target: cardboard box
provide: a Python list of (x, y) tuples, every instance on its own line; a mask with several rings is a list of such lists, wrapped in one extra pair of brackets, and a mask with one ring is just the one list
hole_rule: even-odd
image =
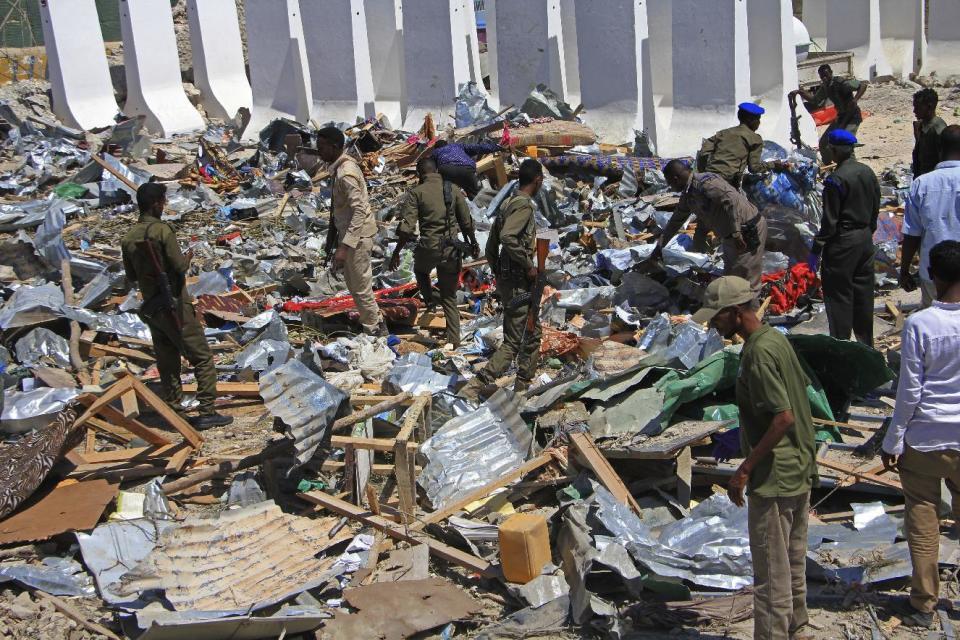
[(507, 580), (511, 582), (525, 584), (540, 575), (544, 566), (552, 560), (546, 518), (536, 514), (517, 514), (505, 520), (499, 529), (500, 556), (503, 573)]

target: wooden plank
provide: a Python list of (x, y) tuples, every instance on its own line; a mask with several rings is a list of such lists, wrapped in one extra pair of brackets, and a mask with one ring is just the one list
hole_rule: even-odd
[(91, 357), (98, 357), (110, 355), (138, 360), (143, 362), (154, 363), (155, 357), (138, 350), (129, 348), (93, 343), (89, 343), (90, 349), (89, 353)]
[(386, 452), (390, 452), (394, 451), (395, 443), (395, 439), (367, 438), (348, 436), (331, 436), (330, 441), (331, 446), (341, 448), (352, 447), (358, 449)]
[(383, 532), (392, 538), (414, 544), (425, 544), (432, 555), (484, 575), (492, 575), (492, 565), (486, 561), (473, 555), (437, 541), (421, 532), (415, 532), (404, 526), (393, 523), (362, 508), (321, 492), (298, 493), (300, 498), (338, 514), (365, 524)]
[[(101, 408), (107, 406), (121, 395), (131, 388), (130, 378), (120, 380), (109, 388), (101, 395), (94, 400), (87, 406), (87, 410), (76, 420), (75, 425), (80, 426), (89, 418), (97, 414)], [(83, 402), (84, 395), (79, 399)]]
[[(248, 398), (260, 398), (259, 386), (259, 382), (217, 382), (217, 394)], [(183, 391), (186, 393), (196, 393), (198, 388), (196, 383), (183, 384)]]
[(416, 516), (416, 476), (414, 468), (414, 456), (410, 454), (406, 441), (398, 439), (395, 444), (394, 455), (395, 476), (397, 484), (398, 495), (400, 502), (400, 511), (402, 522), (407, 524), (413, 521)]
[(195, 450), (184, 442), (179, 444), (180, 449), (173, 454), (170, 458), (165, 469), (166, 473), (180, 473)]
[(380, 395), (352, 395), (350, 399), (351, 404), (355, 406), (360, 405), (373, 405), (390, 402), (396, 402), (396, 406), (412, 404), (415, 398), (412, 393), (406, 392), (396, 396)]
[(504, 475), (492, 482), (469, 493), (453, 503), (441, 509), (428, 514), (418, 520), (410, 527), (418, 531), (429, 524), (442, 521), (461, 510), (467, 505), (482, 499), (499, 489), (546, 465), (554, 459), (550, 454), (544, 454), (538, 457), (528, 461), (516, 469)]
[[(393, 476), (395, 471), (395, 466), (391, 464), (374, 463), (371, 467), (371, 474), (378, 476)], [(321, 463), (320, 468), (322, 472), (343, 472), (345, 468), (345, 463), (341, 461), (328, 460)], [(416, 470), (420, 470), (420, 467), (415, 467)]]
[(857, 479), (893, 489), (898, 491), (902, 491), (902, 486), (900, 482), (895, 480), (884, 478), (866, 471), (862, 471), (850, 466), (821, 458), (818, 458), (816, 463), (828, 469), (842, 472)]
[(817, 418), (812, 418), (812, 422), (816, 425), (831, 426), (846, 428), (857, 431), (866, 432), (875, 432), (881, 430), (883, 426), (876, 427), (863, 425), (859, 425)]
[(364, 421), (384, 412), (389, 411), (408, 402), (412, 402), (414, 397), (411, 393), (406, 392), (395, 396), (371, 396), (371, 398), (376, 398), (377, 402), (370, 403), (354, 402), (354, 398), (350, 398), (352, 403), (357, 404), (374, 405), (355, 412), (349, 416), (337, 420), (331, 427), (331, 433), (348, 429), (358, 422)]
[(120, 396), (121, 404), (121, 411), (125, 418), (137, 418), (140, 414), (139, 407), (135, 391), (131, 389)]
[(83, 456), (87, 463), (92, 464), (139, 461), (152, 458), (165, 458), (174, 453), (174, 450), (181, 446), (180, 444), (171, 444), (169, 445), (131, 448), (100, 452), (85, 452)]
[(170, 426), (181, 434), (194, 448), (198, 449), (202, 446), (203, 438), (193, 427), (139, 380), (130, 376), (126, 376), (132, 381), (132, 385), (138, 396), (159, 414)]
[(600, 482), (620, 503), (630, 507), (637, 515), (641, 515), (641, 509), (619, 476), (612, 468), (607, 460), (596, 446), (590, 436), (585, 433), (570, 434), (570, 443), (586, 465), (597, 477)]
[[(150, 428), (136, 420), (127, 418), (122, 415), (121, 411), (108, 404), (99, 408), (97, 421), (93, 422), (94, 418), (87, 419), (94, 425), (109, 431), (104, 425), (111, 425), (115, 430), (126, 431), (152, 445), (164, 445), (173, 444), (171, 440), (163, 434)], [(91, 401), (81, 395), (80, 402), (85, 404)]]

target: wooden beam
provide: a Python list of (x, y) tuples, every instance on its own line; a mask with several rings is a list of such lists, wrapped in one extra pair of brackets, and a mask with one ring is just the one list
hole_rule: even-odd
[(356, 404), (374, 405), (355, 412), (349, 416), (336, 420), (331, 428), (331, 434), (348, 429), (354, 424), (366, 420), (384, 412), (389, 411), (405, 404), (413, 401), (414, 395), (408, 392), (404, 392), (396, 396), (371, 396), (368, 398), (375, 398), (378, 402), (356, 402), (356, 400), (362, 396), (351, 397), (351, 403)]
[(203, 437), (183, 418), (178, 414), (164, 401), (139, 380), (131, 376), (127, 376), (136, 392), (137, 396), (145, 402), (167, 422), (170, 426), (181, 434), (194, 448), (199, 449), (203, 443)]
[[(126, 431), (150, 444), (162, 446), (172, 444), (172, 441), (163, 434), (150, 428), (136, 420), (124, 417), (121, 411), (109, 405), (105, 405), (98, 408), (97, 415), (86, 419), (92, 426), (110, 433), (118, 437), (123, 437), (122, 432)], [(94, 396), (80, 396), (79, 401), (83, 404), (90, 406), (94, 400)], [(128, 442), (133, 438), (127, 437)]]
[(621, 479), (587, 433), (571, 433), (569, 436), (571, 445), (578, 454), (584, 463), (597, 477), (600, 482), (614, 497), (620, 503), (631, 508), (637, 515), (641, 515), (641, 509)]
[[(247, 398), (260, 398), (259, 382), (218, 382), (216, 387), (218, 395), (228, 395)], [(183, 384), (183, 391), (187, 393), (197, 393), (198, 387), (196, 383)]]
[(156, 360), (153, 356), (138, 350), (124, 347), (119, 347), (96, 343), (87, 343), (90, 348), (89, 353), (91, 357), (98, 357), (110, 355), (128, 358), (144, 362), (152, 363)]
[(493, 567), (490, 563), (473, 555), (437, 541), (423, 533), (413, 531), (407, 527), (393, 523), (362, 508), (321, 492), (298, 493), (299, 497), (313, 504), (372, 527), (383, 532), (392, 538), (414, 544), (423, 544), (427, 546), (431, 554), (435, 556), (486, 576), (491, 575)]
[(499, 489), (546, 465), (552, 461), (553, 457), (547, 453), (528, 461), (516, 469), (507, 473), (496, 480), (467, 494), (450, 505), (426, 515), (413, 524), (411, 528), (418, 530), (429, 524), (442, 521), (461, 510), (467, 505), (482, 499)]
[(868, 472), (869, 471), (862, 471), (850, 466), (824, 459), (818, 458), (816, 461), (819, 465), (832, 470), (839, 471), (849, 476), (852, 476), (860, 480), (897, 490), (902, 492), (902, 486), (899, 481), (885, 478)]
[(127, 418), (137, 418), (140, 414), (135, 390), (131, 389), (120, 396), (122, 414)]

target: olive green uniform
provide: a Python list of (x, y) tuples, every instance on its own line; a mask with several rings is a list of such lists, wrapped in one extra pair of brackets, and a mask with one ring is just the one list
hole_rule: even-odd
[(495, 222), (494, 233), (499, 226), (500, 253), (494, 269), (497, 281), (497, 288), (504, 310), (504, 342), (477, 376), (481, 383), (489, 385), (506, 372), (516, 357), (517, 363), (517, 379), (528, 384), (536, 373), (542, 336), (539, 319), (535, 321), (533, 331), (526, 330), (526, 320), (530, 308), (529, 303), (514, 308), (511, 302), (514, 297), (527, 291), (532, 284), (527, 274), (533, 268), (536, 245), (536, 227), (533, 202), (526, 193), (518, 193), (502, 205)]
[(201, 415), (214, 415), (217, 378), (211, 351), (204, 335), (204, 331), (194, 311), (192, 300), (185, 288), (185, 275), (189, 267), (189, 262), (180, 250), (174, 229), (169, 224), (149, 215), (141, 215), (139, 221), (130, 229), (121, 242), (123, 261), (128, 281), (138, 283), (146, 308), (151, 299), (161, 294), (154, 267), (148, 254), (137, 247), (137, 243), (146, 239), (151, 241), (169, 281), (182, 328), (177, 328), (169, 311), (163, 310), (148, 316), (141, 312), (141, 316), (151, 331), (164, 400), (176, 411), (182, 412), (181, 355), (193, 366), (198, 386), (197, 396)]
[(765, 324), (747, 338), (742, 350), (736, 386), (736, 398), (739, 411), (741, 448), (746, 457), (765, 435), (776, 415), (788, 410), (792, 412), (795, 422), (767, 456), (759, 461), (748, 476), (748, 526), (754, 575), (754, 639), (792, 638), (809, 622), (806, 606), (806, 562), (809, 495), (816, 478), (815, 435), (806, 387), (810, 383), (792, 347), (783, 335)]
[(941, 151), (940, 146), (940, 135), (947, 125), (945, 121), (938, 116), (934, 116), (928, 123), (923, 123), (916, 141), (912, 156), (912, 169), (913, 177), (916, 178), (935, 169), (940, 160)]
[(722, 130), (704, 141), (698, 157), (699, 170), (719, 175), (734, 187), (739, 188), (746, 169), (753, 173), (763, 173), (772, 169), (769, 164), (760, 160), (763, 147), (763, 138), (743, 123), (736, 126)]
[(433, 294), (430, 273), (433, 268), (437, 269), (438, 286), (446, 323), (447, 341), (455, 346), (460, 345), (460, 315), (457, 305), (456, 295), (462, 263), (462, 258), (451, 243), (459, 229), (468, 242), (474, 242), (474, 228), (467, 204), (459, 188), (446, 182), (451, 202), (448, 209), (444, 195), (445, 183), (439, 173), (425, 175), (422, 183), (409, 191), (401, 206), (398, 233), (401, 239), (407, 240), (414, 237), (419, 226), (420, 239), (414, 253), (414, 270), (420, 291), (427, 306), (432, 306)]
[[(709, 173), (692, 174), (687, 187), (663, 233), (663, 238), (671, 239), (693, 212), (697, 217), (698, 223), (694, 238), (693, 249), (701, 252), (705, 250), (707, 232), (712, 231), (720, 238), (724, 264), (724, 275), (736, 275), (748, 281), (756, 291), (760, 287), (767, 234), (767, 225), (765, 219), (745, 196), (718, 175)], [(759, 246), (751, 251), (741, 251), (736, 240), (736, 234), (743, 234), (747, 225), (755, 227), (759, 238)]]
[(840, 164), (833, 173), (824, 180), (823, 201), (823, 214), (819, 233), (815, 236), (813, 251), (822, 255), (821, 280), (831, 336), (844, 340), (849, 339), (852, 331), (861, 342), (873, 346), (874, 268), (875, 247), (873, 241), (881, 199), (881, 190), (876, 174), (870, 168), (851, 157)]
[(819, 141), (819, 149), (823, 163), (828, 164), (833, 162), (833, 156), (828, 140), (829, 133), (837, 129), (844, 129), (855, 135), (862, 121), (862, 114), (859, 106), (855, 103), (845, 110), (838, 92), (842, 85), (847, 85), (855, 96), (861, 85), (861, 81), (854, 79), (835, 79), (828, 85), (821, 84), (808, 106), (813, 109), (823, 108), (828, 100), (837, 108), (837, 117), (828, 127), (822, 135)]

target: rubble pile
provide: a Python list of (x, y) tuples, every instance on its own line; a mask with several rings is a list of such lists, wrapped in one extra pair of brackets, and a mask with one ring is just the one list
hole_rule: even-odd
[[(633, 148), (602, 144), (571, 108), (542, 86), (520, 107), (495, 113), (469, 84), (459, 96), (456, 127), (426, 119), (419, 131), (400, 131), (379, 120), (339, 124), (364, 171), (379, 227), (373, 256), (375, 291), (390, 337), (363, 336), (352, 299), (324, 246), (332, 206), (329, 173), (315, 151), (316, 124), (274, 120), (253, 143), (241, 143), (244, 121), (210, 124), (201, 136), (152, 139), (136, 118), (99, 132), (74, 132), (53, 120), (39, 95), (0, 103), (0, 372), (3, 382), (0, 466), (0, 583), (0, 635), (83, 638), (266, 637), (532, 637), (583, 628), (618, 639), (644, 629), (727, 628), (751, 617), (751, 566), (745, 514), (720, 489), (740, 458), (734, 390), (741, 348), (691, 320), (707, 284), (724, 270), (718, 241), (706, 253), (692, 250), (693, 221), (651, 261), (656, 242), (678, 201), (641, 131)], [(900, 589), (909, 573), (896, 474), (879, 472), (878, 437), (891, 410), (900, 326), (911, 304), (890, 302), (878, 308), (878, 350), (828, 337), (817, 277), (804, 263), (819, 223), (822, 174), (807, 149), (788, 151), (768, 143), (763, 159), (785, 161), (787, 170), (743, 185), (770, 225), (760, 314), (789, 337), (812, 381), (808, 393), (818, 431), (821, 482), (810, 532), (811, 598), (853, 607), (875, 628), (867, 609), (883, 590)], [(520, 160), (538, 157), (549, 173), (535, 204), (539, 236), (551, 242), (539, 320), (544, 329), (539, 375), (526, 393), (513, 393), (511, 375), (477, 406), (456, 395), (503, 340), (502, 306), (485, 259), (468, 261), (460, 275), (461, 347), (445, 344), (445, 320), (419, 299), (409, 250), (390, 271), (400, 199), (416, 183), (415, 162), (439, 140), (499, 145), (476, 161), (483, 189), (468, 205), (482, 246), (499, 206), (515, 189)], [(137, 218), (134, 190), (151, 179), (168, 185), (167, 219), (194, 256), (188, 282), (217, 363), (219, 411), (236, 418), (233, 425), (199, 433), (156, 395), (158, 374), (149, 329), (136, 313), (142, 301), (126, 281), (119, 240)], [(877, 236), (884, 285), (895, 286), (905, 179), (900, 167), (886, 175), (884, 214)], [(197, 406), (187, 378), (185, 412)]]

